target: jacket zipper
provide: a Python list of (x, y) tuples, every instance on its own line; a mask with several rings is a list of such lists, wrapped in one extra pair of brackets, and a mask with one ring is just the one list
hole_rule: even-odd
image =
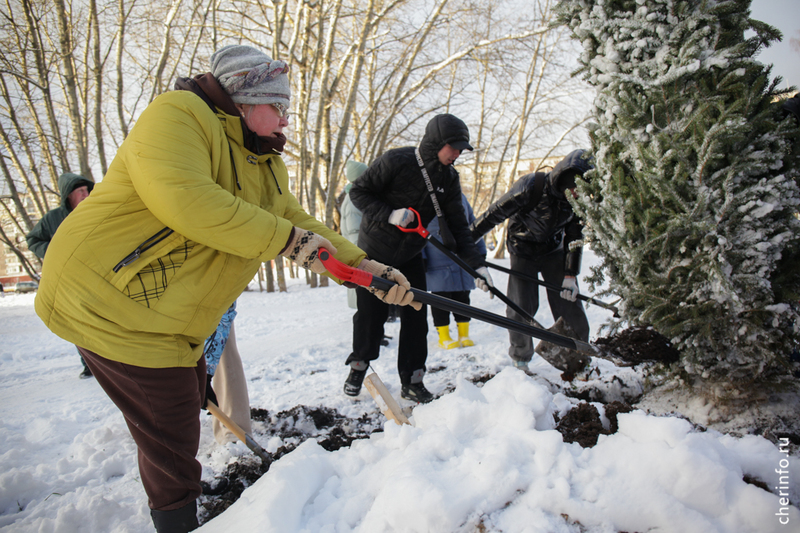
[(239, 179), (238, 172), (234, 161), (234, 157), (233, 153), (232, 148), (229, 140), (229, 152), (230, 156), (231, 164), (234, 174), (237, 187), (240, 191), (242, 190), (241, 185)]
[(151, 248), (173, 233), (173, 230), (167, 227), (164, 228), (143, 242), (132, 252), (117, 264), (112, 270), (116, 273), (122, 268), (128, 265), (138, 259), (142, 253)]
[(273, 176), (278, 191), (282, 196), (282, 191), (280, 187), (276, 176), (273, 169), (272, 170), (271, 160), (267, 158), (267, 164)]

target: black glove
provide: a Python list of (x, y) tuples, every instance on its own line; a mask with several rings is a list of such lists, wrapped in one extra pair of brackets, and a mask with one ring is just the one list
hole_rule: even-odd
[(213, 376), (207, 374), (207, 382), (205, 392), (205, 396), (203, 402), (202, 409), (207, 409), (207, 403), (210, 401), (217, 405), (218, 403), (215, 393), (211, 385), (212, 378)]

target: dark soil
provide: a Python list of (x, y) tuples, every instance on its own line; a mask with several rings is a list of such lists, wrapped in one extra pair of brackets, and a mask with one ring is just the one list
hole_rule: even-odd
[(608, 337), (599, 338), (593, 343), (603, 351), (616, 357), (631, 365), (646, 362), (654, 361), (668, 364), (678, 361), (680, 354), (667, 338), (650, 327), (636, 327), (628, 328)]
[(618, 429), (617, 414), (630, 412), (634, 409), (630, 405), (620, 402), (613, 402), (605, 405), (605, 414), (610, 422), (610, 430), (604, 430), (597, 407), (588, 403), (581, 403), (572, 409), (557, 423), (556, 430), (561, 433), (565, 442), (576, 442), (584, 448), (589, 448), (595, 446), (600, 435), (608, 435), (616, 433)]
[(204, 495), (200, 497), (201, 513), (201, 522), (205, 523), (222, 513), (239, 498), (245, 489), (253, 484), (268, 471), (271, 463), (293, 450), (308, 438), (315, 438), (318, 444), (328, 451), (334, 451), (349, 446), (354, 440), (366, 438), (372, 433), (382, 431), (383, 416), (377, 410), (371, 414), (366, 414), (357, 419), (347, 418), (334, 409), (319, 407), (314, 408), (302, 405), (273, 415), (263, 409), (251, 409), (251, 420), (264, 422), (268, 431), (251, 435), (258, 441), (264, 441), (274, 436), (280, 437), (285, 444), (273, 453), (266, 452), (270, 459), (267, 465), (255, 456), (245, 456), (228, 465), (223, 473), (204, 489)]

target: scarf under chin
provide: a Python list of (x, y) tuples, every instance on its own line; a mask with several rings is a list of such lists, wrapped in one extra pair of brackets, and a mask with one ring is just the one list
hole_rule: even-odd
[(262, 153), (268, 153), (273, 150), (279, 153), (283, 152), (285, 144), (287, 140), (285, 136), (281, 132), (275, 136), (264, 137), (258, 136), (261, 152)]

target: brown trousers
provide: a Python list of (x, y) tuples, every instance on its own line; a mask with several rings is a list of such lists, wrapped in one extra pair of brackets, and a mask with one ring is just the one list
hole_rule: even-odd
[(199, 412), (205, 394), (206, 378), (205, 360), (201, 357), (196, 368), (144, 368), (116, 362), (79, 347), (79, 351), (101, 387), (123, 414), (130, 432), (138, 448), (138, 460), (140, 475), (151, 509), (163, 511), (178, 509), (196, 499), (201, 493), (200, 481), (202, 468), (196, 457), (199, 448), (200, 430)]

